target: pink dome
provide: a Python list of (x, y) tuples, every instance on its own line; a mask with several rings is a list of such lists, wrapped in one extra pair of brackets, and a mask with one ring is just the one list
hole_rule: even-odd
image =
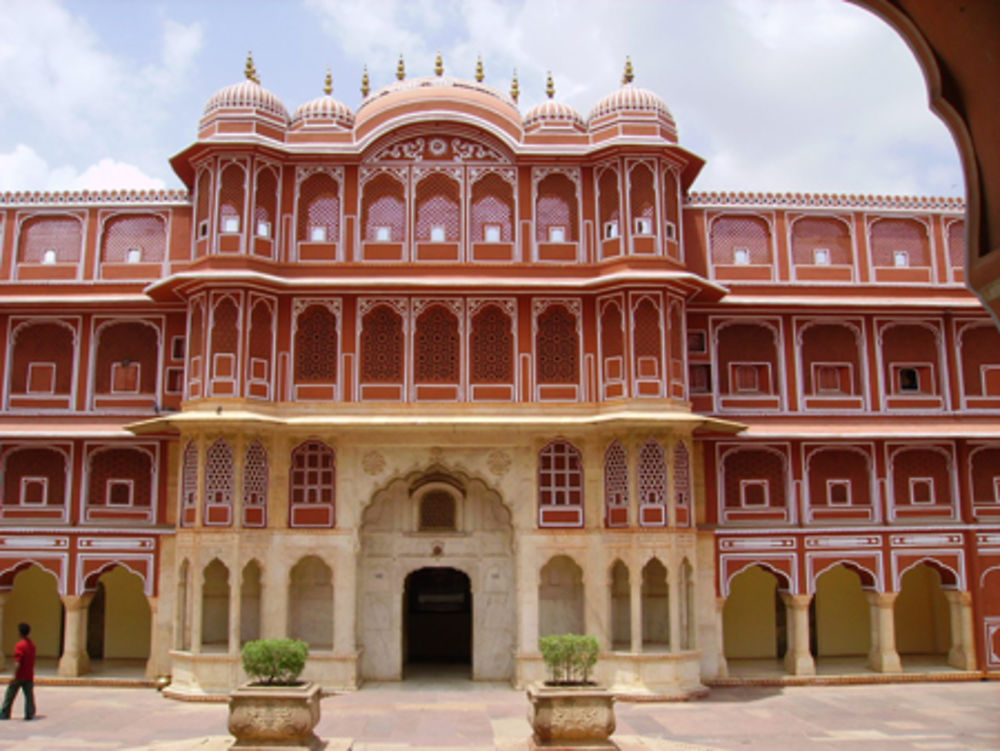
[(217, 91), (207, 102), (204, 110), (203, 121), (214, 115), (233, 110), (238, 111), (255, 110), (287, 123), (288, 119), (288, 113), (282, 102), (272, 93), (253, 80), (247, 79), (235, 84), (231, 85)]
[(301, 105), (296, 110), (291, 120), (291, 127), (331, 127), (348, 130), (353, 127), (355, 118), (353, 111), (343, 103), (329, 95), (324, 95)]
[(526, 130), (543, 127), (571, 127), (582, 131), (586, 128), (583, 119), (577, 111), (568, 105), (549, 99), (530, 109), (523, 118), (523, 125)]
[(677, 131), (676, 123), (665, 101), (653, 92), (637, 87), (630, 83), (605, 97), (596, 104), (588, 116), (588, 127), (593, 128), (595, 124), (601, 126), (618, 119), (657, 120), (671, 133), (676, 141)]

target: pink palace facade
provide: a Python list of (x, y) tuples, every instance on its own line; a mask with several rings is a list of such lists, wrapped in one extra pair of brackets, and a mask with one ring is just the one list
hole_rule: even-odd
[(524, 684), (543, 677), (537, 637), (567, 631), (594, 633), (603, 645), (597, 676), (623, 694), (676, 697), (753, 676), (929, 674), (944, 680), (1000, 675), (1000, 332), (964, 284), (964, 206), (959, 199), (695, 192), (702, 159), (680, 146), (674, 119), (663, 100), (626, 79), (584, 117), (553, 97), (522, 113), (512, 92), (445, 75), (439, 60), (433, 76), (398, 80), (366, 95), (356, 113), (327, 93), (290, 113), (247, 66), (247, 78), (209, 99), (194, 143), (170, 161), (187, 191), (0, 194), (0, 604), (3, 652), (11, 655), (18, 620), (32, 621), (41, 655), (68, 677), (138, 663), (149, 677), (170, 675), (175, 696), (221, 693), (240, 682), (239, 648), (247, 639), (288, 635), (311, 643), (307, 675), (334, 689), (403, 678), (414, 663), (467, 665), (471, 678)]

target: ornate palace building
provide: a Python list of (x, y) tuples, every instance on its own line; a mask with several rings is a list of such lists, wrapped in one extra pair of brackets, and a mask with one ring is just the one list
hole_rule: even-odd
[(366, 95), (356, 113), (327, 93), (290, 113), (248, 65), (246, 79), (211, 96), (194, 143), (170, 162), (188, 191), (0, 194), (0, 367), (0, 598), (3, 649), (10, 655), (18, 620), (31, 621), (40, 651), (69, 676), (139, 660), (149, 676), (171, 674), (175, 695), (224, 692), (240, 681), (239, 648), (247, 639), (288, 635), (311, 644), (307, 675), (331, 689), (404, 678), (416, 662), (465, 664), (472, 678), (526, 684), (543, 676), (538, 636), (567, 631), (595, 634), (604, 648), (597, 677), (624, 694), (684, 696), (742, 676), (927, 674), (949, 679), (1000, 675), (1000, 333), (964, 284), (964, 208), (960, 200), (805, 194), (692, 193), (702, 160), (679, 145), (675, 122), (663, 99), (625, 79), (585, 117), (553, 97), (522, 113), (512, 92), (446, 76), (439, 60), (433, 76), (398, 80)]

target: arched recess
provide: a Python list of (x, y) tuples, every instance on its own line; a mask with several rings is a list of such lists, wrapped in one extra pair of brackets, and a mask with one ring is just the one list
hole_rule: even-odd
[(5, 572), (3, 579), (7, 596), (3, 612), (3, 652), (8, 656), (13, 655), (15, 645), (20, 638), (17, 629), (17, 623), (26, 622), (32, 626), (31, 638), (36, 644), (37, 656), (41, 658), (55, 658), (60, 656), (62, 651), (62, 627), (63, 619), (58, 580), (52, 572), (29, 560), (14, 571)]
[(87, 521), (129, 518), (153, 521), (156, 515), (157, 499), (155, 482), (156, 460), (152, 452), (144, 447), (118, 446), (105, 446), (92, 451), (87, 458), (86, 471), (86, 494), (84, 500), (84, 514)]
[(620, 174), (615, 164), (595, 169), (595, 177), (597, 185), (597, 204), (600, 239), (600, 258), (611, 258), (622, 254), (621, 242), (624, 235), (621, 217)]
[(515, 359), (513, 315), (514, 307), (512, 301), (489, 302), (469, 300), (467, 311), (469, 319), (469, 372), (470, 394), (471, 400), (512, 400), (515, 392)]
[(645, 564), (642, 570), (641, 597), (642, 629), (642, 651), (667, 651), (671, 648), (670, 639), (670, 624), (671, 616), (669, 604), (669, 588), (666, 568), (658, 558), (654, 557)]
[(458, 310), (447, 302), (434, 302), (424, 305), (422, 300), (414, 303), (413, 363), (414, 397), (418, 400), (455, 400), (459, 398), (462, 378), (462, 334)]
[(230, 163), (221, 169), (218, 203), (218, 232), (220, 233), (219, 252), (238, 252), (242, 250), (241, 236), (244, 226), (246, 199), (246, 169), (242, 164)]
[(951, 644), (951, 629), (949, 605), (943, 591), (946, 584), (954, 585), (954, 572), (931, 560), (924, 560), (912, 566), (901, 574), (899, 593), (894, 604), (896, 648), (905, 665), (906, 659), (945, 661)]
[(9, 407), (55, 408), (69, 408), (76, 392), (77, 340), (76, 328), (63, 321), (47, 319), (26, 321), (14, 327), (10, 335), (7, 401)]
[(312, 650), (331, 650), (333, 646), (334, 630), (333, 573), (330, 567), (316, 555), (308, 555), (298, 561), (290, 571), (289, 588), (288, 632), (291, 638), (298, 639), (306, 642)]
[(255, 560), (251, 560), (244, 566), (241, 579), (240, 624), (240, 640), (241, 646), (249, 641), (261, 638), (262, 572), (259, 563)]
[(870, 626), (869, 605), (863, 590), (873, 588), (875, 582), (871, 573), (845, 562), (839, 562), (825, 569), (816, 579), (814, 601), (814, 626), (817, 658), (832, 657), (866, 657), (870, 647)]
[(862, 332), (852, 323), (828, 321), (810, 321), (799, 330), (798, 335), (802, 390), (808, 408), (832, 409), (844, 408), (857, 409), (865, 406), (866, 396)]
[(87, 651), (90, 658), (108, 660), (119, 659), (146, 660), (150, 657), (151, 612), (144, 588), (143, 578), (123, 564), (112, 564), (88, 576), (85, 588), (95, 593), (88, 607)]
[(656, 182), (652, 163), (643, 161), (628, 163), (627, 181), (630, 222), (631, 250), (633, 254), (650, 255), (660, 253), (658, 225), (656, 213)]
[[(101, 276), (107, 278), (131, 278), (153, 274), (156, 270), (143, 265), (150, 264), (159, 265), (166, 259), (167, 225), (165, 217), (155, 214), (133, 213), (122, 213), (108, 217), (103, 224), (100, 245), (100, 266)], [(130, 273), (130, 269), (135, 269), (136, 273)]]
[(278, 240), (279, 221), (278, 208), (280, 193), (278, 168), (274, 165), (267, 164), (256, 169), (255, 176), (252, 231), (253, 239), (251, 252), (254, 255), (266, 258), (274, 258)]
[(738, 671), (732, 660), (762, 660), (773, 661), (783, 657), (786, 649), (788, 636), (785, 615), (785, 607), (780, 597), (780, 592), (789, 590), (788, 580), (764, 564), (758, 563), (747, 566), (729, 581), (729, 592), (723, 610), (723, 635), (725, 656), (734, 672)]
[(721, 406), (743, 407), (743, 400), (753, 400), (749, 405), (755, 409), (776, 409), (782, 406), (781, 369), (782, 361), (779, 357), (781, 338), (777, 326), (768, 320), (758, 322), (737, 320), (723, 322), (715, 331), (716, 361), (718, 365), (717, 380)]
[[(460, 243), (462, 239), (462, 190), (454, 170), (435, 170), (418, 177), (415, 189), (415, 238), (418, 244), (417, 261), (425, 258), (419, 245), (426, 243), (434, 245)], [(445, 260), (436, 253), (430, 253), (425, 259), (429, 260)], [(451, 260), (458, 260), (457, 255), (444, 254)]]
[(95, 335), (97, 341), (96, 350), (93, 356), (94, 407), (114, 407), (116, 401), (124, 399), (126, 407), (134, 406), (133, 400), (140, 396), (155, 398), (159, 390), (160, 356), (160, 329), (150, 322), (141, 320), (127, 321), (116, 320), (103, 323), (96, 328)]
[(628, 567), (620, 559), (616, 559), (609, 572), (611, 612), (611, 646), (614, 651), (631, 651), (631, 598), (630, 579)]
[(664, 397), (664, 321), (662, 298), (656, 294), (643, 294), (632, 298), (631, 303), (631, 342), (634, 355), (633, 370), (633, 381), (636, 396), (655, 397)]
[(788, 457), (784, 451), (773, 447), (753, 445), (748, 445), (729, 450), (723, 455), (721, 464), (722, 482), (721, 515), (728, 521), (753, 521), (790, 520), (794, 514), (789, 502), (789, 474)]
[(232, 517), (234, 505), (234, 466), (233, 449), (225, 439), (219, 438), (210, 445), (207, 451), (204, 479), (204, 497), (203, 524), (207, 526), (230, 526), (233, 521)]
[(666, 526), (668, 522), (668, 511), (667, 507), (668, 487), (666, 457), (666, 452), (656, 439), (650, 438), (640, 447), (638, 472), (639, 512), (639, 525), (645, 527), (659, 527)]
[(239, 396), (239, 376), (241, 354), (240, 339), (240, 332), (243, 325), (242, 314), (242, 299), (234, 295), (227, 294), (213, 297), (210, 319), (210, 367), (211, 379), (209, 393), (216, 396)]
[(68, 516), (68, 496), (71, 460), (70, 446), (58, 444), (48, 446), (32, 445), (12, 447), (3, 452), (0, 464), (3, 492), (0, 514), (5, 519), (65, 520)]
[(606, 527), (628, 527), (629, 503), (629, 485), (627, 453), (619, 441), (615, 440), (606, 449), (604, 457), (604, 492), (605, 510), (604, 519)]
[(515, 222), (516, 206), (514, 177), (502, 171), (491, 170), (479, 174), (472, 183), (470, 207), (470, 238), (473, 250), (473, 260), (494, 261), (516, 261), (515, 239), (517, 233)]
[(628, 383), (625, 354), (625, 334), (622, 301), (620, 297), (616, 296), (599, 301), (599, 315), (602, 398), (606, 400), (628, 396)]
[(358, 637), (362, 648), (361, 671), (363, 678), (397, 680), (403, 677), (405, 622), (403, 603), (406, 577), (422, 567), (455, 569), (468, 576), (472, 599), (472, 678), (478, 680), (509, 680), (513, 673), (517, 607), (514, 570), (512, 514), (498, 491), (482, 478), (437, 462), (416, 471), (393, 477), (373, 492), (370, 503), (362, 510), (360, 521), (361, 555), (360, 559)]
[(202, 599), (201, 648), (203, 652), (224, 652), (228, 650), (229, 630), (229, 598), (230, 594), (229, 579), (230, 573), (226, 565), (216, 557), (202, 571)]
[(337, 398), (340, 327), (341, 310), (339, 300), (324, 300), (306, 301), (296, 301), (294, 325), (294, 365), (293, 378), (296, 398), (306, 400), (333, 400)]
[(558, 555), (551, 558), (540, 570), (538, 590), (538, 637), (568, 633), (585, 634), (583, 570), (572, 558), (566, 555)]
[(245, 371), (246, 395), (250, 398), (269, 400), (275, 398), (273, 368), (275, 343), (273, 326), (276, 315), (276, 301), (272, 298), (262, 297), (251, 294), (249, 300), (248, 329), (245, 342)]

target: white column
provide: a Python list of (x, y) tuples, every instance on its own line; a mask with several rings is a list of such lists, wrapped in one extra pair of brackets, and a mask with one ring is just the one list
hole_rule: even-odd
[(630, 651), (634, 653), (641, 653), (643, 649), (642, 644), (642, 573), (636, 564), (630, 572), (629, 580), (630, 592)]
[(868, 657), (868, 664), (874, 671), (886, 673), (902, 673), (901, 663), (895, 644), (894, 612), (893, 607), (898, 593), (865, 592), (870, 606), (870, 649)]
[(241, 649), (241, 615), (242, 611), (241, 602), (241, 586), (242, 572), (238, 569), (231, 572), (229, 590), (228, 615), (228, 652), (231, 657), (239, 654)]
[(972, 603), (972, 595), (970, 591), (945, 590), (944, 593), (949, 603), (951, 634), (951, 645), (948, 656), (948, 664), (961, 670), (976, 670), (976, 659), (974, 643)]
[(680, 567), (675, 557), (667, 573), (668, 591), (668, 606), (670, 651), (674, 653), (681, 651), (681, 625), (680, 618), (683, 593), (680, 584)]
[(795, 595), (787, 593), (780, 593), (786, 608), (786, 619), (789, 635), (784, 662), (786, 671), (793, 675), (815, 675), (815, 663), (810, 651), (809, 636), (809, 604), (813, 595)]
[(725, 656), (724, 637), (724, 609), (727, 597), (723, 596), (717, 596), (715, 600), (717, 632), (717, 638), (718, 668), (717, 677), (723, 678), (728, 676), (728, 664)]
[(189, 592), (191, 599), (191, 604), (190, 608), (191, 618), (189, 626), (190, 640), (189, 648), (192, 654), (200, 654), (202, 650), (203, 606), (203, 596), (204, 574), (199, 562), (192, 561), (190, 573)]
[(75, 677), (88, 673), (90, 669), (90, 659), (86, 650), (87, 636), (87, 612), (93, 593), (75, 596), (67, 595), (60, 596), (65, 609), (64, 626), (64, 637), (63, 654), (58, 662), (57, 675)]

